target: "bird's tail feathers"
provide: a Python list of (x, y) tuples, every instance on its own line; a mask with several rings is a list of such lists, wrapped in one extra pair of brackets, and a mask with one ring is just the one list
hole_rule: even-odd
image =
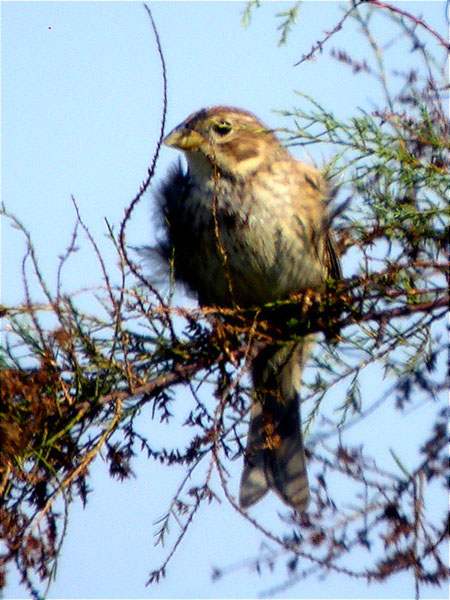
[(258, 501), (270, 489), (276, 492), (285, 503), (300, 511), (306, 508), (309, 498), (309, 492), (302, 435), (298, 397), (302, 368), (305, 361), (309, 343), (306, 339), (303, 343), (287, 344), (280, 346), (267, 346), (258, 354), (253, 364), (254, 399), (252, 404), (250, 425), (248, 434), (244, 468), (241, 480), (240, 495), (240, 504), (244, 509)]

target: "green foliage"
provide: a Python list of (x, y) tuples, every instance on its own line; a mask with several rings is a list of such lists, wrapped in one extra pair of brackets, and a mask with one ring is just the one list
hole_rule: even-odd
[(289, 35), (297, 19), (301, 2), (296, 2), (292, 7), (285, 11), (278, 12), (276, 16), (283, 20), (279, 24), (277, 28), (280, 32), (280, 37), (278, 43), (279, 46), (286, 44)]
[(248, 27), (251, 23), (252, 16), (255, 9), (259, 8), (261, 5), (261, 0), (250, 0), (246, 5), (241, 17), (241, 23), (243, 27)]

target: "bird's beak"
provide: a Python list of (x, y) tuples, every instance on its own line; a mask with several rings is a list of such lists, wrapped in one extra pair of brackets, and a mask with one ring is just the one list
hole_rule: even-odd
[(197, 131), (188, 128), (183, 125), (180, 125), (169, 133), (164, 139), (163, 142), (165, 145), (186, 151), (195, 151), (199, 149), (204, 140), (202, 136)]

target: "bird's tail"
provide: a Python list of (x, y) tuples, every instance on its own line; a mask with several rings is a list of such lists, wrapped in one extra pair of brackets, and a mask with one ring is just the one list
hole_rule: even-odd
[(253, 362), (253, 374), (254, 393), (244, 466), (240, 488), (240, 504), (244, 509), (255, 503), (270, 489), (276, 492), (284, 502), (299, 511), (305, 510), (309, 499), (309, 491), (301, 426), (298, 393), (301, 377), (302, 368), (308, 352), (309, 340), (303, 342), (287, 344), (280, 346), (271, 345), (263, 348)]

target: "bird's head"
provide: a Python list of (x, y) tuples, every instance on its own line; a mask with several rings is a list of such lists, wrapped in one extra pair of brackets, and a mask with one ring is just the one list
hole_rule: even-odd
[(167, 135), (163, 142), (167, 145), (182, 150), (185, 154), (191, 171), (198, 172), (211, 171), (212, 167), (216, 167), (222, 172), (235, 177), (245, 177), (258, 170), (265, 162), (270, 163), (287, 153), (271, 130), (266, 127), (251, 113), (237, 108), (219, 106), (201, 110), (191, 115)]

